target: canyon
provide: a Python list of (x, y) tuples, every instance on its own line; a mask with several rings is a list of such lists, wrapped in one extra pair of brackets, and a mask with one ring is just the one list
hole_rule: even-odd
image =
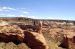
[(34, 49), (65, 49), (63, 48), (68, 49), (75, 49), (74, 45), (75, 47), (75, 21), (71, 20), (50, 20), (36, 19), (26, 18), (20, 17), (16, 17), (14, 18), (0, 18), (0, 42), (4, 42), (7, 43), (12, 42), (16, 44), (17, 45), (23, 43), (25, 43), (29, 48)]

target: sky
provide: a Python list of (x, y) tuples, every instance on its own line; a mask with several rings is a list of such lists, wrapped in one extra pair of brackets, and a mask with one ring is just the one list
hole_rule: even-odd
[(25, 17), (37, 19), (56, 19), (69, 20), (75, 20), (75, 0), (0, 0), (0, 17)]

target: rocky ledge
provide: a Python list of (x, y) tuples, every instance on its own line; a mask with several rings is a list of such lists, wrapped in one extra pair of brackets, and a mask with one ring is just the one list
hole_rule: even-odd
[(10, 24), (6, 25), (0, 26), (0, 42), (4, 42), (7, 43), (12, 42), (16, 44), (17, 45), (21, 43), (27, 43), (25, 44), (29, 46), (27, 47), (30, 47), (32, 49), (48, 49), (47, 43), (46, 43), (45, 39), (41, 33), (28, 31), (27, 30), (23, 30), (17, 25), (11, 25)]

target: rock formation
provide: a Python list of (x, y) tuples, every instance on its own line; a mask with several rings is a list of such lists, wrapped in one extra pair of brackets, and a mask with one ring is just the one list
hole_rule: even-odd
[[(23, 42), (24, 34), (23, 35), (23, 30), (16, 25), (3, 25), (5, 26), (0, 26), (0, 41), (3, 42), (15, 42), (13, 43), (19, 44), (21, 42)], [(17, 42), (17, 43), (16, 43), (16, 42)]]
[(48, 49), (48, 46), (45, 39), (42, 34), (34, 32), (30, 32), (26, 31), (24, 32), (25, 36), (24, 41), (25, 41), (27, 45), (33, 49)]
[[(20, 18), (0, 18), (1, 21), (0, 26), (0, 42), (4, 42), (8, 43), (9, 42), (15, 42), (13, 43), (18, 44), (22, 42), (26, 43), (27, 45), (28, 46), (32, 49), (63, 49), (61, 48), (75, 49), (75, 21), (63, 20), (41, 20), (39, 19), (40, 20), (36, 19)], [(54, 45), (56, 46), (53, 46)]]
[(0, 42), (6, 42), (6, 43), (10, 42), (14, 42), (15, 44), (19, 44), (23, 42), (24, 43), (25, 43), (32, 49), (48, 49), (48, 47), (44, 37), (43, 36), (43, 35), (37, 32), (31, 32), (30, 30), (30, 33), (27, 29), (26, 31), (26, 27), (24, 30), (22, 29), (17, 25), (13, 25), (7, 24), (9, 25), (0, 26)]

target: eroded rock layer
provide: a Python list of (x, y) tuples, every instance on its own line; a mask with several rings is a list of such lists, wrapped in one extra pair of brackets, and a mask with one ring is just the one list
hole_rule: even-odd
[[(22, 18), (0, 18), (1, 19), (0, 28), (0, 41), (8, 42), (9, 41), (14, 41), (12, 42), (18, 41), (18, 43), (23, 42), (24, 42), (30, 47), (33, 49), (38, 49), (36, 48), (41, 49), (48, 49), (49, 46), (49, 49), (61, 49), (59, 48), (63, 49), (60, 47), (71, 49), (75, 49), (75, 21), (61, 20), (38, 20), (34, 19)], [(40, 40), (41, 37), (42, 40)], [(13, 39), (10, 39), (11, 38)], [(54, 45), (56, 46), (53, 46)]]
[(23, 30), (17, 25), (13, 25), (7, 24), (9, 25), (0, 26), (0, 42), (6, 42), (6, 43), (10, 42), (14, 42), (15, 44), (19, 44), (23, 42), (24, 43), (25, 43), (32, 49), (48, 49), (47, 43), (46, 43), (45, 39), (42, 34), (36, 32), (32, 32), (27, 30)]

